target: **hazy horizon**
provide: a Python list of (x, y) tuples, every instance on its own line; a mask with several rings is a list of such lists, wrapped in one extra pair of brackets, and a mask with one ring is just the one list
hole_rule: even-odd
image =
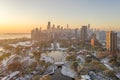
[(51, 24), (60, 25), (64, 27), (65, 27), (68, 23), (70, 28), (79, 28), (83, 25), (86, 25), (91, 24), (91, 27), (94, 28), (108, 30), (120, 30), (120, 9), (120, 1), (118, 0), (78, 0), (38, 0), (0, 0), (0, 33), (30, 33), (31, 30), (36, 27), (42, 27), (42, 29), (46, 29), (47, 23), (49, 21), (51, 21)]

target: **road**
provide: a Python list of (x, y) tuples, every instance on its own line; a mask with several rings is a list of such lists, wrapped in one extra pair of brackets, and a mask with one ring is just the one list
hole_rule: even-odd
[(66, 76), (63, 76), (61, 73), (61, 68), (60, 68), (56, 69), (54, 76), (53, 74), (52, 76), (52, 80), (75, 80)]

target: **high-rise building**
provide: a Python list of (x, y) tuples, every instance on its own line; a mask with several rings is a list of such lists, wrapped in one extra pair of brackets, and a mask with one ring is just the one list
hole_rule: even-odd
[(90, 29), (90, 24), (88, 24), (88, 29)]
[(52, 29), (55, 29), (55, 25), (53, 23)]
[(87, 29), (87, 26), (82, 26), (81, 31), (81, 39), (84, 43), (85, 39), (86, 41), (88, 37)]
[(92, 34), (91, 45), (93, 47), (101, 45), (100, 44), (96, 37), (96, 34), (94, 33)]
[(67, 25), (67, 30), (69, 27), (67, 23)]
[(108, 51), (112, 53), (116, 52), (117, 48), (117, 33), (112, 31), (108, 31), (106, 34), (106, 47)]
[(47, 27), (48, 31), (51, 27), (51, 22), (49, 20)]
[(75, 31), (75, 38), (78, 39), (79, 38), (78, 35), (78, 28), (77, 28), (73, 31)]
[(58, 24), (57, 29), (60, 29), (60, 25), (59, 26)]

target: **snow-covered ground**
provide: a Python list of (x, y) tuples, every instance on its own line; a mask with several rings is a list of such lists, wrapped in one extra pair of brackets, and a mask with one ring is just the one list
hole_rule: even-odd
[(104, 64), (108, 69), (113, 71), (113, 68), (108, 65), (109, 64), (104, 63)]
[(3, 66), (7, 66), (7, 62), (11, 59), (17, 55), (14, 55), (16, 54), (12, 55), (9, 57), (3, 60), (2, 63)]
[(45, 60), (47, 62), (54, 63), (54, 59), (51, 57), (46, 55), (42, 55), (41, 59), (39, 60)]
[(120, 73), (116, 73), (115, 75), (120, 79)]
[(20, 74), (20, 71), (16, 71), (8, 75), (1, 79), (2, 80), (10, 80), (17, 75)]
[(107, 58), (105, 58), (100, 61), (103, 63), (108, 63), (109, 59)]
[(81, 75), (81, 77), (82, 79), (80, 80), (91, 80), (89, 75)]
[(63, 62), (56, 62), (53, 64), (58, 65), (63, 65), (65, 63)]
[(113, 71), (113, 68), (109, 65), (108, 64), (109, 59), (107, 58), (103, 59), (101, 61), (108, 69)]
[(21, 63), (23, 63), (27, 66), (28, 66), (35, 62), (35, 59), (34, 58), (30, 58), (29, 56), (25, 57), (21, 60)]
[(80, 59), (80, 62), (83, 63), (85, 62), (85, 57), (82, 55), (78, 55), (76, 59)]
[(67, 63), (63, 66), (62, 67), (61, 73), (66, 76), (73, 78), (75, 78), (76, 74), (76, 72), (70, 68), (70, 64), (67, 64)]
[(26, 46), (27, 47), (32, 46), (32, 43), (30, 41), (27, 41), (23, 42), (19, 42), (15, 44), (9, 44), (9, 45), (14, 47), (21, 46)]

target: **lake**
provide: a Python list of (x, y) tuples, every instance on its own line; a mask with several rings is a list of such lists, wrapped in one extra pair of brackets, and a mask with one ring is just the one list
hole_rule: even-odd
[(0, 34), (0, 40), (5, 39), (11, 39), (20, 38), (24, 37), (31, 38), (31, 35), (29, 34)]

